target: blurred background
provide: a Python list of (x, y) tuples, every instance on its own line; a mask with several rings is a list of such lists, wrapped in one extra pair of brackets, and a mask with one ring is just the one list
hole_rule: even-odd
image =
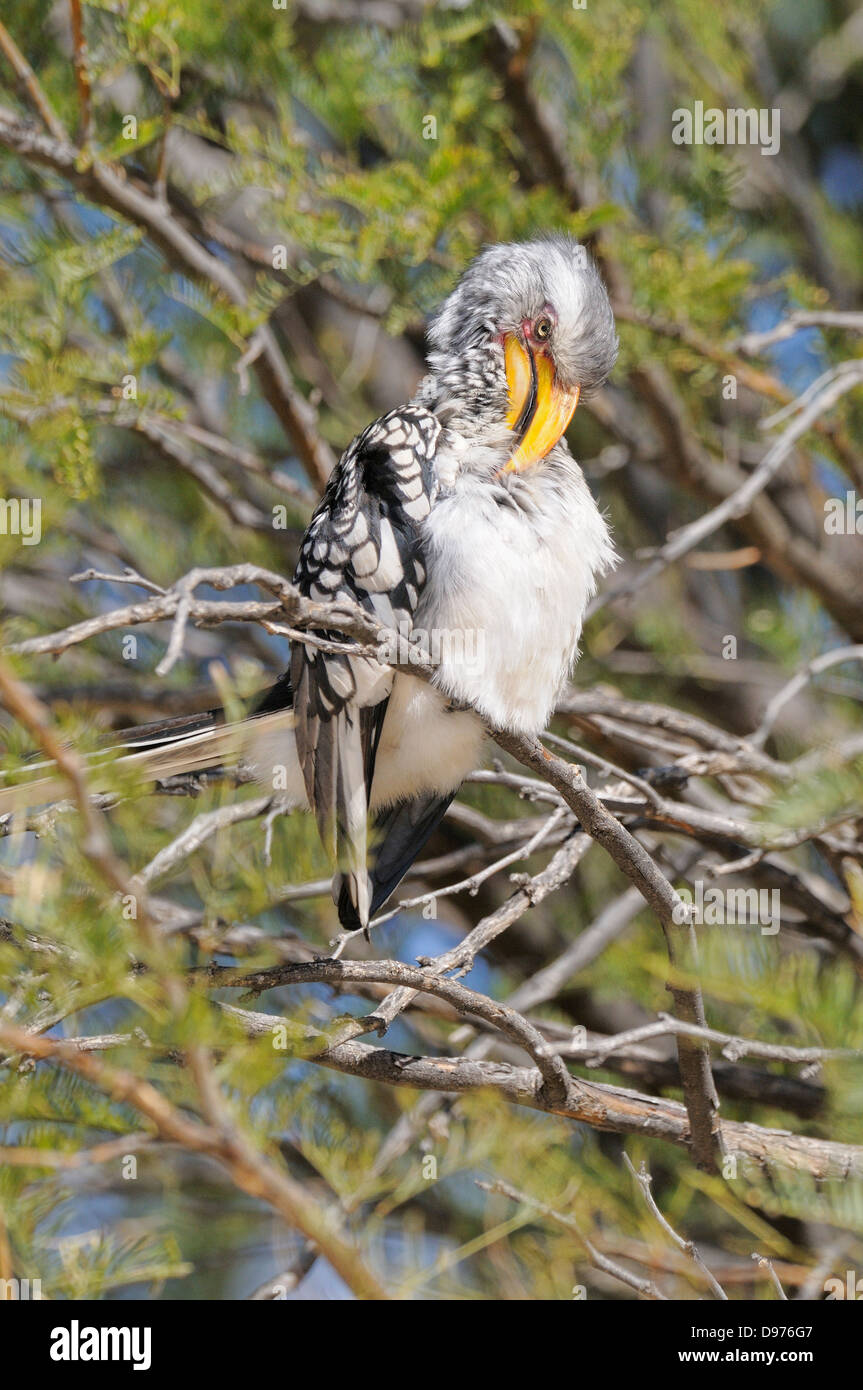
[[(846, 0), (759, 0), (489, 4), (423, 0), (232, 0), (94, 0), (81, 6), (8, 0), (2, 23), (36, 75), (30, 84), (4, 48), (0, 102), (0, 492), (42, 500), (40, 544), (0, 534), (3, 644), (51, 631), (142, 596), (106, 578), (69, 582), (88, 568), (112, 576), (127, 568), (165, 587), (194, 566), (255, 562), (290, 576), (300, 538), (333, 460), (369, 419), (409, 398), (423, 374), (425, 320), (481, 245), (563, 228), (586, 242), (601, 266), (616, 310), (622, 352), (610, 385), (576, 412), (568, 440), (612, 523), (623, 564), (597, 602), (555, 730), (632, 772), (678, 764), (695, 746), (666, 720), (621, 722), (624, 700), (696, 717), (733, 741), (757, 731), (772, 698), (815, 657), (863, 641), (863, 503), (860, 391), (848, 393), (801, 441), (753, 505), (675, 563), (655, 560), (669, 533), (709, 511), (742, 486), (783, 427), (764, 423), (860, 346), (847, 325), (816, 325), (761, 343), (790, 312), (863, 311), (863, 10)], [(475, 1184), (500, 1178), (573, 1215), (598, 1249), (652, 1271), (677, 1298), (704, 1293), (651, 1219), (620, 1159), (624, 1140), (474, 1095), (463, 1100), (395, 1091), (244, 1045), (221, 1063), (220, 1079), (251, 1131), (277, 1140), (289, 1169), (321, 1200), (334, 1200), (388, 1286), (418, 1298), (526, 1299), (633, 1296), (587, 1261), (579, 1238)], [(709, 772), (677, 787), (695, 807), (796, 829), (840, 822), (847, 844), (801, 834), (799, 848), (755, 863), (741, 881), (764, 889), (791, 875), (779, 934), (722, 926), (698, 933), (708, 1022), (730, 1033), (820, 1047), (863, 1046), (858, 938), (863, 928), (860, 650), (807, 682), (777, 713), (763, 745), (790, 775), (766, 783)], [(51, 1171), (14, 1163), (0, 1173), (6, 1268), (41, 1279), (52, 1296), (243, 1298), (285, 1268), (297, 1275), (288, 1298), (351, 1297), (350, 1290), (265, 1208), (238, 1192), (215, 1165), (160, 1148), (129, 1181), (109, 1166)], [(18, 880), (0, 947), (6, 1009), (57, 1034), (172, 1030), (159, 1002), (127, 974), (130, 940), (82, 857), (74, 816), (0, 843), (0, 861)], [(626, 1152), (649, 1161), (662, 1210), (711, 1259), (732, 1296), (773, 1297), (749, 1258), (754, 1247), (773, 1258), (790, 1292), (822, 1297), (824, 1269), (860, 1266), (863, 1203), (859, 1181), (818, 1183), (800, 1172), (702, 1175), (681, 1150), (629, 1138)], [(466, 983), (504, 998), (614, 909), (603, 949), (590, 950), (538, 1011), (550, 1024), (608, 1035), (667, 1009), (665, 953), (655, 920), (596, 846), (563, 889), (516, 922), (477, 963)], [(18, 668), (80, 747), (121, 726), (248, 698), (285, 666), (287, 643), (248, 623), (189, 631), (182, 662), (159, 678), (168, 625), (118, 630)], [(160, 880), (157, 891), (210, 924), (255, 926), (252, 941), (182, 940), (188, 963), (270, 960), (325, 947), (336, 929), (330, 897), (303, 893), (327, 872), (308, 825), (277, 821), (268, 865), (259, 821), (226, 830)], [(849, 1061), (816, 1067), (721, 1061), (723, 1115), (860, 1144), (863, 1068)], [(73, 1151), (138, 1123), (80, 1079), (43, 1068), (13, 1078), (0, 1101), (0, 1141)], [(491, 825), (540, 812), (499, 784), (468, 785), (407, 891), (440, 888), (502, 854)], [(505, 871), (429, 910), (404, 910), (380, 928), (366, 954), (409, 961), (445, 950), (513, 890)], [(250, 793), (216, 785), (198, 796), (125, 801), (111, 817), (118, 849), (136, 871), (203, 811)], [(780, 149), (673, 142), (674, 112), (697, 104), (779, 113)], [(589, 1075), (651, 1093), (680, 1095), (668, 1038)], [(652, 830), (651, 850), (676, 884), (692, 883), (709, 856), (742, 857), (740, 844)], [(322, 1021), (369, 1005), (317, 986), (272, 992), (253, 1006)], [(439, 1054), (451, 1045), (453, 1021), (409, 1012), (386, 1035), (395, 1051)], [(65, 965), (29, 952), (23, 931), (76, 950), (74, 992)], [(128, 1047), (120, 1056), (182, 1101), (183, 1080)], [(122, 210), (135, 190), (158, 197), (162, 211), (142, 225)], [(4, 768), (33, 752), (21, 729), (8, 724)], [(49, 106), (45, 143), (21, 140), (21, 122), (38, 123), (40, 102)], [(831, 498), (846, 508), (839, 532), (824, 527)], [(517, 866), (535, 872), (548, 850)]]

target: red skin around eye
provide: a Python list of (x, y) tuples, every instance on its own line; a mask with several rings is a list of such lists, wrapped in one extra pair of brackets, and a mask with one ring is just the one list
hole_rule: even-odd
[(550, 306), (546, 304), (535, 320), (523, 319), (521, 327), (525, 340), (541, 348), (546, 341), (546, 338), (538, 338), (536, 334), (536, 324), (545, 319), (553, 326), (556, 322), (556, 317)]
[[(521, 323), (520, 327), (524, 340), (541, 351), (545, 348), (546, 340), (536, 337), (535, 326), (540, 319), (546, 318), (553, 326), (557, 320), (550, 307), (545, 307), (534, 321), (526, 317)], [(495, 335), (494, 341), (502, 345), (505, 343), (506, 333), (502, 332)]]

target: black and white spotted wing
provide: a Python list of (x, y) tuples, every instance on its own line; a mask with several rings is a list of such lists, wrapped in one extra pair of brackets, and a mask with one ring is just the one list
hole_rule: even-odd
[[(409, 632), (426, 573), (418, 528), (433, 505), (436, 489), (434, 453), (441, 426), (432, 413), (413, 406), (397, 409), (370, 425), (348, 448), (332, 476), (305, 536), (294, 580), (303, 595), (322, 601), (353, 599), (389, 629)], [(393, 679), (391, 672), (375, 660), (328, 653), (303, 643), (294, 643), (291, 664), (297, 745), (307, 793), (324, 843), (341, 877), (336, 884), (349, 919), (367, 926), (372, 895), (366, 865), (369, 798), (377, 747)]]

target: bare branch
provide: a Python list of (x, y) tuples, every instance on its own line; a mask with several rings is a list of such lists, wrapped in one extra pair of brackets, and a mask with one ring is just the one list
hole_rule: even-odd
[(748, 333), (739, 338), (734, 346), (740, 351), (751, 356), (760, 355), (766, 348), (787, 340), (804, 328), (813, 327), (831, 327), (853, 332), (863, 332), (863, 313), (850, 311), (837, 311), (823, 310), (813, 311), (795, 310), (771, 329), (760, 333)]
[(665, 1301), (666, 1297), (651, 1280), (641, 1278), (608, 1258), (581, 1232), (575, 1218), (562, 1213), (518, 1190), (502, 1180), (497, 1180), (491, 1183), (477, 1181), (476, 1185), (484, 1191), (501, 1194), (513, 1201), (537, 1212), (556, 1224), (571, 1232), (583, 1246), (592, 1264), (598, 1269), (623, 1283), (648, 1299)]
[(62, 122), (55, 112), (35, 74), (5, 26), (0, 21), (0, 47), (21, 83), (31, 104), (42, 120), (50, 133), (56, 141), (65, 143), (69, 138)]
[(679, 1236), (663, 1215), (655, 1201), (651, 1188), (652, 1180), (645, 1164), (641, 1165), (640, 1171), (636, 1171), (628, 1155), (624, 1152), (624, 1162), (639, 1186), (650, 1211), (665, 1232), (674, 1242), (693, 1262), (704, 1276), (717, 1299), (723, 1301), (727, 1301), (727, 1296), (706, 1265), (694, 1243)]
[(87, 66), (87, 45), (83, 19), (81, 0), (69, 0), (69, 5), (73, 44), (74, 63), (80, 110), (80, 138), (84, 147), (89, 145), (92, 133), (92, 105), (90, 81)]
[(755, 747), (762, 748), (770, 734), (781, 711), (808, 683), (814, 676), (836, 665), (854, 661), (863, 661), (863, 645), (849, 645), (831, 650), (808, 662), (773, 696), (768, 704), (759, 727), (750, 736), (748, 741)]

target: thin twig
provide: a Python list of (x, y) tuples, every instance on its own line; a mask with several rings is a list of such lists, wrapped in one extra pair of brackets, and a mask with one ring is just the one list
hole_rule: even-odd
[(643, 1162), (640, 1171), (636, 1170), (625, 1150), (623, 1156), (625, 1164), (641, 1189), (647, 1206), (663, 1230), (674, 1242), (693, 1262), (704, 1276), (716, 1298), (722, 1301), (727, 1301), (727, 1296), (704, 1262), (695, 1244), (679, 1235), (665, 1218), (655, 1201), (652, 1192), (652, 1178)]
[(586, 1251), (591, 1263), (598, 1269), (623, 1283), (648, 1299), (666, 1301), (666, 1295), (661, 1292), (652, 1280), (641, 1278), (605, 1256), (581, 1231), (575, 1219), (567, 1214), (558, 1211), (501, 1180), (490, 1183), (478, 1180), (475, 1185), (487, 1192), (500, 1194), (521, 1205), (528, 1207), (575, 1235)]

